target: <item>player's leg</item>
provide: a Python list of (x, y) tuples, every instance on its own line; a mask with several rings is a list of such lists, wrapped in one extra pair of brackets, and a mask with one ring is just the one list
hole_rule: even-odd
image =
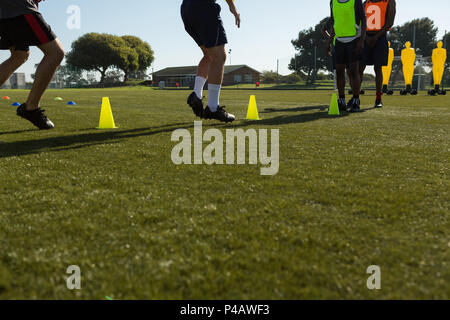
[(51, 81), (57, 69), (61, 63), (64, 58), (65, 53), (63, 48), (59, 40), (55, 39), (54, 41), (38, 46), (40, 50), (44, 53), (44, 57), (38, 66), (35, 75), (35, 80), (29, 95), (26, 103), (27, 107), (26, 109), (29, 111), (35, 110), (39, 108), (41, 99), (44, 93)]
[(200, 99), (203, 97), (203, 88), (206, 83), (208, 79), (209, 68), (210, 66), (210, 61), (211, 61), (206, 48), (202, 45), (201, 49), (204, 55), (199, 64), (198, 67), (194, 91)]
[(383, 66), (388, 66), (389, 54), (389, 44), (386, 36), (382, 36), (377, 42), (373, 50), (373, 63), (375, 71), (376, 77), (376, 95), (375, 108), (382, 108), (383, 106), (382, 100), (383, 90), (383, 71), (382, 73)]
[[(347, 64), (346, 66), (346, 70), (347, 76), (349, 80), (349, 85), (350, 87), (349, 94), (353, 95), (353, 89), (354, 75), (351, 71), (350, 64)], [(348, 108), (353, 102), (353, 101), (351, 98), (347, 104)]]
[(360, 80), (361, 84), (360, 86), (362, 89), (362, 84), (364, 80), (364, 74), (366, 69), (366, 65), (365, 65), (362, 60), (360, 63), (359, 70)]
[(352, 112), (360, 112), (360, 98), (359, 100), (361, 87), (360, 66), (361, 56), (358, 56), (357, 51), (357, 45), (359, 38), (348, 44), (347, 49), (348, 60), (349, 66), (349, 71), (353, 76), (352, 90), (353, 94), (349, 111)]
[(210, 1), (205, 10), (204, 24), (200, 31), (207, 57), (209, 58), (208, 81), (208, 104), (204, 111), (203, 116), (206, 119), (213, 119), (225, 122), (231, 122), (235, 120), (235, 116), (226, 112), (224, 108), (219, 106), (220, 102), (220, 97), (226, 59), (226, 55), (225, 46), (228, 42), (225, 30), (220, 15), (221, 10), (220, 5), (219, 5)]
[(214, 119), (226, 122), (231, 122), (235, 120), (234, 115), (228, 114), (220, 105), (220, 96), (224, 73), (224, 69), (227, 56), (225, 49), (225, 45), (221, 45), (208, 48), (206, 48), (210, 61), (208, 75), (208, 105), (204, 113), (205, 119)]
[(345, 76), (346, 70), (346, 65), (344, 64), (336, 64), (336, 69), (337, 85), (339, 97), (338, 103), (340, 111), (345, 111), (347, 108), (347, 104), (345, 96), (345, 90), (346, 80)]
[(4, 84), (18, 68), (22, 65), (28, 60), (30, 52), (22, 50), (15, 50), (15, 47), (10, 47), (11, 56), (0, 65), (0, 86)]
[(48, 118), (40, 107), (40, 102), (42, 97), (57, 69), (63, 59), (65, 54), (61, 44), (53, 32), (40, 13), (28, 14), (15, 18), (14, 22), (14, 26), (17, 31), (17, 35), (12, 36), (17, 49), (33, 46), (36, 46), (45, 54), (36, 71), (35, 80), (26, 103), (22, 104), (17, 110), (17, 115), (27, 120), (40, 129), (51, 129), (55, 126)]
[(346, 79), (345, 77), (346, 73), (346, 69), (348, 60), (346, 48), (347, 44), (340, 42), (338, 39), (335, 44), (336, 73), (337, 83), (339, 97), (338, 104), (341, 111), (347, 110), (347, 104), (345, 95), (345, 91)]
[(374, 68), (376, 76), (376, 97), (375, 108), (382, 108), (383, 106), (382, 102), (383, 88), (383, 77), (382, 66), (380, 65), (375, 65)]
[(353, 80), (352, 87), (353, 95), (352, 102), (350, 106), (350, 112), (359, 112), (360, 110), (360, 97), (361, 83), (359, 66), (359, 62), (358, 60), (350, 63), (350, 73), (353, 74)]
[(192, 107), (194, 112), (198, 117), (202, 117), (204, 108), (203, 101), (202, 102), (203, 96), (203, 89), (207, 81), (210, 63), (210, 59), (207, 52), (205, 47), (201, 45), (201, 49), (204, 55), (200, 62), (198, 66), (197, 73), (196, 78), (195, 76), (194, 91), (189, 95), (187, 103)]
[(208, 77), (209, 63), (209, 58), (205, 49), (205, 41), (202, 32), (203, 27), (202, 22), (203, 16), (209, 12), (205, 11), (205, 4), (203, 5), (186, 0), (181, 4), (181, 15), (184, 25), (186, 31), (201, 49), (203, 53), (203, 57), (198, 66), (197, 75), (195, 78), (194, 91), (188, 96), (187, 103), (192, 109), (195, 115), (200, 118), (203, 116), (204, 106), (202, 99), (203, 97), (203, 89), (206, 83)]

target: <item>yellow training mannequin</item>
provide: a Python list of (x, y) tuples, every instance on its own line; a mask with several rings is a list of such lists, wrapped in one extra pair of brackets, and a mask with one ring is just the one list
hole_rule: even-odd
[(405, 87), (412, 86), (413, 78), (414, 74), (415, 62), (416, 55), (415, 54), (415, 49), (411, 48), (411, 43), (408, 41), (405, 45), (406, 48), (402, 50), (401, 57), (401, 58), (403, 65), (403, 71), (405, 82)]
[(437, 48), (433, 50), (432, 58), (433, 66), (433, 72), (434, 82), (435, 86), (440, 87), (444, 72), (446, 60), (447, 60), (447, 50), (443, 48), (443, 42), (441, 41), (437, 43)]
[(389, 52), (388, 65), (382, 67), (383, 79), (383, 85), (388, 87), (390, 79), (392, 71), (392, 67), (394, 60), (394, 50), (390, 47), (391, 45), (389, 41)]

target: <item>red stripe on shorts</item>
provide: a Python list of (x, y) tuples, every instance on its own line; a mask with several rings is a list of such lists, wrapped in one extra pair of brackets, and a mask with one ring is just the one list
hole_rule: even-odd
[(50, 40), (40, 24), (36, 18), (33, 14), (29, 14), (25, 15), (25, 18), (35, 34), (38, 38), (41, 44), (44, 44), (49, 42)]

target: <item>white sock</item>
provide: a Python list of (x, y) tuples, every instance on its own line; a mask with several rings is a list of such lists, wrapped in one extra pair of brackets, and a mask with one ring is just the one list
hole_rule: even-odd
[(221, 85), (211, 84), (209, 84), (208, 87), (208, 106), (211, 112), (216, 112), (219, 106), (219, 100), (221, 88)]
[(203, 89), (207, 80), (207, 79), (204, 78), (200, 76), (196, 76), (195, 81), (194, 91), (199, 99), (202, 99), (203, 97)]

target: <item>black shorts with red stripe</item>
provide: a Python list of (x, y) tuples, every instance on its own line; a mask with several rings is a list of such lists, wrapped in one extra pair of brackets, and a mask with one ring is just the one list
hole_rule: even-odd
[(40, 13), (33, 13), (11, 18), (0, 20), (0, 49), (3, 50), (13, 49), (23, 51), (29, 51), (29, 47), (42, 45), (50, 42), (56, 39), (56, 36), (53, 32)]

